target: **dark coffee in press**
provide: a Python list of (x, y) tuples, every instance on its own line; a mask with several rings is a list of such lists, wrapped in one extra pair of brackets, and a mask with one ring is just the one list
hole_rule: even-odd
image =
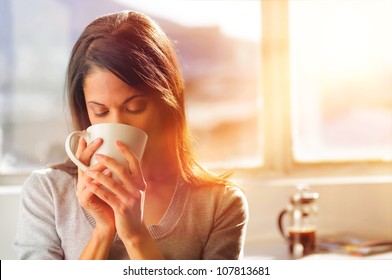
[(302, 255), (307, 255), (313, 252), (314, 252), (316, 245), (316, 232), (315, 228), (311, 228), (313, 229), (303, 229), (299, 230), (291, 229), (288, 230), (289, 235), (288, 239), (289, 243), (289, 249), (291, 254), (295, 253), (294, 252), (294, 248), (295, 244), (301, 244), (302, 246)]

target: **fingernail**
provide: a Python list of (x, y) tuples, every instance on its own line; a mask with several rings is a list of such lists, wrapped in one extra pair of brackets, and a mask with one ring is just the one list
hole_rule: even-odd
[(104, 155), (100, 154), (95, 154), (95, 156), (94, 156), (97, 161), (98, 159), (98, 161), (104, 157)]
[(96, 138), (98, 139), (95, 139), (92, 143), (95, 145), (101, 142), (102, 139), (100, 138)]
[(117, 140), (116, 143), (116, 145), (120, 146), (118, 147), (123, 147), (124, 145), (122, 142)]
[(104, 175), (108, 176), (112, 173), (107, 169), (105, 169), (103, 172)]
[(86, 175), (92, 178), (95, 178), (96, 176), (96, 172), (89, 170), (87, 172), (86, 170)]

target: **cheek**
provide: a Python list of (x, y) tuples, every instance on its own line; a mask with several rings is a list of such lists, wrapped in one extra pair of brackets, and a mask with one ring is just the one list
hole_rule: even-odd
[(156, 118), (153, 113), (152, 115), (149, 111), (139, 115), (134, 115), (126, 114), (126, 116), (124, 120), (123, 118), (123, 122), (129, 125), (133, 126), (142, 130), (147, 133), (150, 138), (150, 135), (155, 134), (156, 127), (155, 122), (156, 122)]
[(161, 140), (164, 136), (165, 137), (168, 132), (168, 128), (165, 119), (166, 119), (164, 115), (158, 110), (154, 110), (144, 119), (143, 123), (140, 128), (144, 130), (149, 136), (150, 138), (155, 139), (159, 139)]
[(158, 135), (162, 133), (162, 125), (163, 125), (159, 116), (156, 115), (158, 114), (152, 114), (145, 118), (144, 120), (141, 128), (146, 131), (146, 133), (150, 135), (150, 136), (154, 136)]

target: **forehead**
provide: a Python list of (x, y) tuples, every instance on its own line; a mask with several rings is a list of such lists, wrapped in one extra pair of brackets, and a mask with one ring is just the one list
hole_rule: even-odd
[(142, 92), (130, 86), (108, 70), (96, 68), (84, 78), (83, 88), (86, 100), (99, 99), (119, 99), (126, 98), (130, 96), (138, 94), (142, 94)]

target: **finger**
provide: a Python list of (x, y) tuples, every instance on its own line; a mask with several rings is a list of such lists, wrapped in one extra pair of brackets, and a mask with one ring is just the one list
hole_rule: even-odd
[(127, 197), (130, 195), (134, 197), (138, 197), (138, 192), (136, 188), (129, 187), (125, 188), (124, 189), (124, 185), (129, 186), (126, 184), (120, 184), (116, 181), (113, 178), (109, 177), (101, 172), (93, 171), (90, 170), (86, 172), (86, 175), (93, 179), (94, 181), (103, 186), (110, 192), (116, 196), (121, 197)]
[[(79, 159), (81, 155), (85, 148), (86, 148), (87, 144), (84, 138), (80, 137), (78, 142), (78, 146), (75, 154), (78, 159)], [(83, 172), (79, 167), (78, 169), (78, 178), (80, 178), (83, 176)], [(79, 187), (78, 188), (79, 190)]]
[[(86, 184), (87, 182), (98, 183), (95, 181), (90, 177), (86, 175), (84, 171), (80, 170), (79, 172), (79, 176), (77, 184), (77, 196), (79, 192), (84, 190), (86, 188)], [(111, 177), (111, 173), (103, 164), (99, 163), (90, 166), (88, 170), (91, 170), (101, 172), (105, 175)]]
[(77, 195), (79, 204), (84, 207), (86, 208), (91, 200), (91, 197), (94, 195), (89, 189), (85, 188), (84, 189), (78, 190)]
[[(111, 175), (110, 169), (109, 171), (106, 166), (100, 163), (98, 163), (93, 165), (87, 170), (99, 172), (108, 177), (111, 177), (112, 173)], [(85, 174), (86, 178), (88, 178), (88, 181), (91, 182), (99, 184), (97, 181), (93, 180), (92, 179), (92, 178)]]
[(102, 138), (98, 138), (96, 139), (85, 147), (81, 153), (79, 157), (79, 160), (83, 163), (88, 166), (90, 165), (91, 157), (100, 146), (103, 142), (103, 140)]
[(91, 165), (88, 169), (88, 170), (95, 171), (103, 172), (108, 169), (107, 168), (104, 164), (103, 164), (99, 162), (98, 163)]
[(93, 182), (88, 182), (90, 183), (86, 183), (87, 190), (88, 190), (95, 195), (100, 199), (106, 203), (113, 209), (115, 209), (115, 208), (118, 203), (118, 197), (113, 193), (102, 187), (101, 185), (92, 183)]
[(132, 174), (138, 179), (137, 183), (139, 190), (144, 191), (145, 189), (145, 182), (144, 177), (142, 173), (139, 160), (137, 158), (131, 149), (120, 141), (116, 141), (116, 145), (118, 150), (120, 151), (127, 161), (129, 166), (129, 170), (131, 170)]
[(97, 154), (94, 158), (99, 162), (103, 164), (113, 173), (115, 177), (119, 179), (122, 184), (126, 186), (126, 190), (132, 192), (141, 190), (145, 189), (143, 177), (137, 176), (136, 174), (132, 174), (132, 170), (129, 170), (128, 166), (124, 166), (114, 159), (105, 155)]
[(78, 146), (75, 154), (77, 158), (79, 158), (81, 154), (84, 150), (86, 148), (87, 144), (84, 138), (80, 137), (78, 142)]

